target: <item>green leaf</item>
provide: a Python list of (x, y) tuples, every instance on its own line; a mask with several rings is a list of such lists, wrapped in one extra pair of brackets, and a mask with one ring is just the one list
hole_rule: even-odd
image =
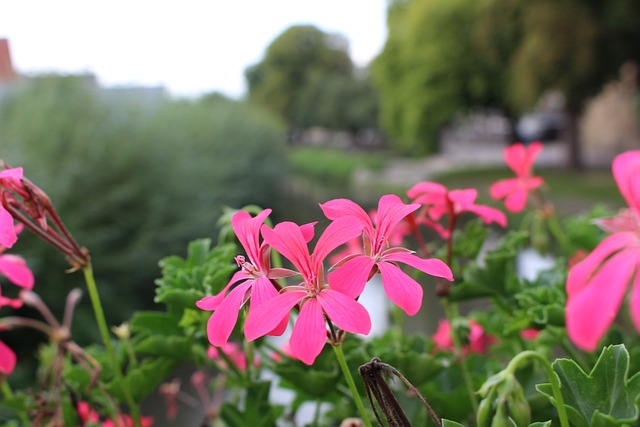
[(271, 385), (270, 381), (253, 382), (247, 389), (247, 393), (243, 410), (234, 405), (226, 403), (222, 406), (221, 412), (221, 416), (225, 423), (234, 427), (253, 426), (276, 427), (276, 421), (282, 412), (282, 407), (271, 405), (269, 401), (269, 393)]
[(155, 311), (136, 312), (131, 321), (131, 330), (135, 333), (167, 335), (179, 335), (183, 332), (177, 325), (177, 319), (169, 314)]
[[(558, 359), (552, 365), (561, 382), (561, 390), (570, 421), (578, 427), (599, 426), (614, 426), (634, 423), (638, 419), (639, 413), (636, 402), (640, 394), (640, 372), (628, 379), (629, 367), (629, 355), (624, 345), (615, 345), (604, 348), (591, 372), (587, 375), (573, 360), (565, 359)], [(537, 389), (546, 396), (555, 404), (550, 384), (538, 384)]]
[(445, 427), (464, 427), (463, 425), (454, 421), (449, 420), (445, 419), (442, 419), (442, 426)]

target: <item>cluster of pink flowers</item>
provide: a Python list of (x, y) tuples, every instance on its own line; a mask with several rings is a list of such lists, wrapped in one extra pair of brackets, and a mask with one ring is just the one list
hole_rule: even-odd
[[(419, 208), (418, 204), (405, 204), (395, 194), (381, 197), (374, 222), (362, 208), (352, 201), (344, 199), (333, 200), (319, 206), (330, 221), (311, 252), (308, 245), (314, 236), (315, 223), (300, 226), (291, 222), (282, 222), (272, 229), (263, 224), (270, 212), (267, 208), (254, 218), (242, 211), (235, 214), (232, 221), (233, 228), (249, 259), (240, 256), (235, 259), (241, 268), (221, 293), (203, 298), (196, 304), (202, 309), (213, 310), (207, 329), (211, 344), (218, 347), (224, 346), (237, 322), (238, 310), (249, 301), (249, 312), (244, 325), (244, 335), (250, 342), (265, 335), (280, 335), (284, 332), (292, 310), (298, 312), (289, 342), (291, 356), (311, 365), (329, 339), (338, 340), (335, 326), (341, 331), (367, 335), (371, 328), (371, 320), (368, 312), (357, 300), (369, 279), (376, 273), (380, 272), (385, 291), (390, 299), (409, 314), (415, 314), (420, 308), (423, 293), (420, 285), (400, 269), (397, 263), (403, 263), (436, 277), (453, 280), (451, 269), (439, 259), (422, 259), (407, 249), (389, 245), (394, 230), (403, 218)], [(325, 270), (324, 261), (336, 248), (356, 238), (361, 238), (360, 250), (343, 258), (328, 274)], [(270, 250), (275, 250), (291, 262), (295, 269), (271, 268)], [(294, 276), (298, 278), (294, 284), (284, 286), (277, 280)]]
[[(497, 338), (486, 332), (480, 324), (474, 320), (467, 321), (469, 332), (463, 345), (462, 350), (465, 355), (471, 353), (485, 354), (491, 345), (498, 342)], [(451, 324), (448, 320), (441, 320), (435, 333), (432, 338), (437, 350), (450, 352), (455, 350), (454, 340), (452, 335)]]

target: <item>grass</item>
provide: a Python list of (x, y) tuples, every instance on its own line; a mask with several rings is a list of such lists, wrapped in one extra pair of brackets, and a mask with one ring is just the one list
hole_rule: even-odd
[(306, 178), (334, 184), (347, 184), (354, 170), (361, 167), (375, 170), (380, 169), (385, 165), (385, 159), (384, 154), (379, 152), (360, 152), (352, 151), (346, 152), (343, 150), (328, 148), (300, 147), (290, 147), (288, 154), (288, 158), (295, 174)]

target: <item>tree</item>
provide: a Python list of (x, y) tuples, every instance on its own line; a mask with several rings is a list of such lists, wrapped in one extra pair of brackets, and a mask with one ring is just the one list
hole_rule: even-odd
[(295, 110), (298, 97), (305, 86), (317, 75), (340, 76), (349, 76), (353, 68), (348, 52), (348, 43), (342, 36), (326, 33), (313, 26), (292, 26), (270, 44), (262, 61), (248, 68), (245, 73), (248, 84), (250, 100), (280, 115), (285, 121), (291, 125), (295, 124)]

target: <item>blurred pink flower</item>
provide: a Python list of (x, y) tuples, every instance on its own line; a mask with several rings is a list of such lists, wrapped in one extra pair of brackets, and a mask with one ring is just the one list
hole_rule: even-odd
[(594, 351), (598, 343), (615, 319), (625, 296), (628, 286), (632, 282), (629, 304), (632, 319), (636, 329), (640, 330), (640, 151), (630, 151), (619, 155), (614, 159), (612, 167), (614, 178), (629, 207), (620, 211), (617, 216), (599, 221), (600, 227), (610, 233), (589, 255), (570, 269), (566, 285), (568, 297), (565, 314), (568, 335), (577, 346), (585, 350)]
[[(453, 227), (459, 216), (466, 212), (474, 214), (481, 218), (485, 224), (496, 223), (504, 228), (508, 223), (505, 215), (502, 211), (489, 206), (476, 204), (477, 189), (448, 190), (445, 186), (434, 182), (420, 182), (407, 191), (407, 195), (416, 203), (420, 203), (423, 207), (418, 215), (418, 222), (435, 229), (444, 239), (449, 238)], [(445, 215), (449, 216), (449, 227), (445, 229), (437, 222)]]
[(505, 161), (511, 170), (515, 173), (516, 177), (500, 180), (493, 184), (490, 188), (490, 195), (494, 200), (504, 199), (506, 209), (514, 213), (522, 211), (526, 205), (529, 192), (541, 186), (544, 182), (542, 177), (532, 176), (532, 167), (535, 160), (541, 151), (543, 147), (540, 142), (534, 142), (525, 147), (522, 143), (514, 144), (506, 148), (503, 153)]
[[(463, 354), (476, 353), (483, 354), (487, 352), (490, 345), (496, 343), (497, 339), (493, 336), (486, 333), (480, 324), (473, 320), (468, 320), (469, 334), (465, 342), (467, 343), (463, 347)], [(449, 321), (444, 319), (439, 322), (438, 328), (432, 338), (437, 349), (441, 351), (453, 351), (455, 347), (453, 338), (451, 334), (451, 326)]]
[(337, 269), (328, 274), (329, 283), (332, 288), (352, 298), (358, 297), (362, 292), (367, 282), (378, 270), (381, 274), (383, 286), (386, 294), (393, 302), (410, 315), (414, 315), (421, 308), (423, 293), (421, 285), (401, 270), (397, 263), (404, 263), (433, 276), (442, 277), (450, 281), (454, 279), (451, 269), (440, 259), (422, 259), (409, 250), (401, 247), (389, 247), (390, 239), (395, 235), (394, 230), (405, 217), (420, 207), (416, 204), (404, 204), (398, 196), (389, 194), (380, 199), (374, 223), (361, 207), (352, 201), (345, 199), (335, 199), (320, 205), (328, 219), (354, 218), (364, 226), (364, 252), (349, 255), (340, 262)]
[[(283, 269), (271, 269), (270, 264), (270, 247), (264, 243), (260, 243), (260, 228), (270, 213), (271, 209), (265, 209), (253, 218), (246, 211), (239, 211), (232, 217), (232, 226), (235, 233), (247, 254), (249, 262), (242, 256), (237, 256), (236, 261), (242, 269), (235, 273), (227, 285), (219, 294), (205, 297), (195, 303), (202, 310), (214, 310), (207, 323), (207, 332), (210, 343), (218, 348), (226, 344), (237, 321), (239, 309), (247, 302), (250, 296), (250, 311), (272, 297), (277, 296), (278, 292), (271, 279), (275, 279), (295, 275), (294, 271)], [(276, 335), (281, 335), (287, 327), (286, 320), (273, 327), (269, 333)]]
[[(210, 346), (207, 352), (208, 357), (216, 362), (216, 363), (221, 370), (227, 370), (229, 369), (224, 358), (222, 357), (220, 353), (224, 353), (239, 371), (246, 371), (247, 367), (247, 360), (244, 352), (238, 343), (232, 342), (228, 342), (221, 347)], [(259, 360), (256, 356), (254, 360), (254, 365), (259, 367)]]
[(7, 345), (0, 341), (0, 374), (5, 376), (11, 374), (15, 368), (17, 361), (15, 353)]
[(0, 203), (0, 229), (0, 245), (10, 249), (13, 246), (17, 240), (17, 235), (14, 226), (14, 220), (11, 214), (4, 208), (4, 200), (5, 184), (13, 183), (15, 185), (19, 185), (20, 181), (23, 177), (23, 169), (20, 167), (16, 168), (6, 169), (0, 171)]
[(302, 276), (302, 282), (298, 285), (285, 287), (278, 296), (267, 300), (254, 310), (250, 311), (245, 323), (245, 333), (247, 340), (252, 341), (266, 334), (283, 321), (288, 320), (291, 309), (300, 303), (300, 311), (295, 323), (290, 340), (291, 355), (309, 365), (312, 364), (324, 346), (327, 340), (327, 330), (325, 316), (339, 328), (348, 332), (363, 334), (368, 334), (371, 328), (371, 321), (368, 313), (362, 305), (353, 299), (327, 286), (324, 279), (323, 261), (335, 248), (360, 234), (363, 230), (360, 221), (347, 217), (331, 222), (316, 243), (313, 254), (309, 254), (308, 242), (299, 226), (291, 222), (277, 224), (273, 230), (266, 226), (262, 226), (262, 234), (266, 242), (291, 262)]
[(533, 328), (528, 328), (520, 331), (520, 337), (526, 340), (530, 341), (534, 340), (539, 336), (541, 331)]
[[(0, 274), (6, 277), (11, 282), (16, 285), (29, 290), (33, 288), (34, 278), (32, 271), (28, 268), (24, 259), (16, 255), (4, 254), (2, 253), (8, 248), (0, 245)], [(23, 226), (19, 224), (15, 226), (12, 223), (12, 227), (16, 235), (22, 231)]]

